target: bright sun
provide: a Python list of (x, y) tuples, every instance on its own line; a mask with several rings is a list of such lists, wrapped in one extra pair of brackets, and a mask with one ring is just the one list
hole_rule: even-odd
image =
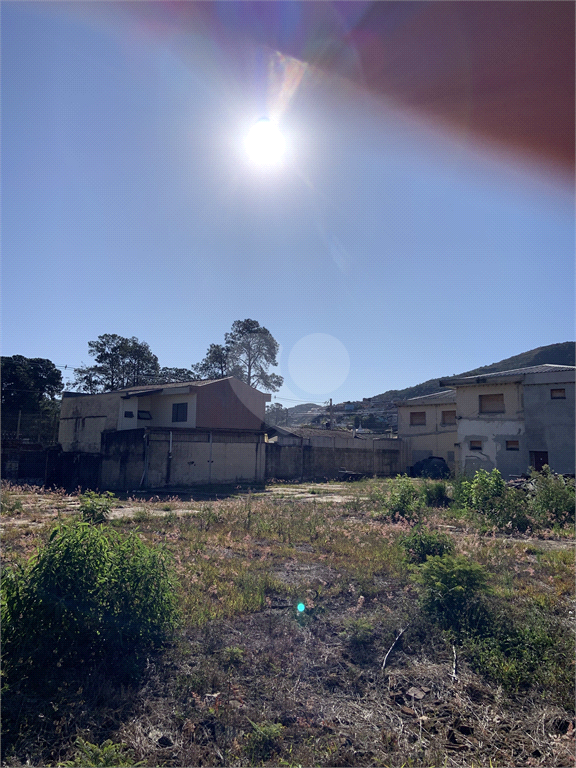
[(283, 136), (278, 127), (267, 118), (261, 118), (251, 128), (245, 140), (245, 144), (248, 154), (252, 161), (260, 165), (267, 166), (278, 164), (282, 159), (285, 148), (285, 141)]

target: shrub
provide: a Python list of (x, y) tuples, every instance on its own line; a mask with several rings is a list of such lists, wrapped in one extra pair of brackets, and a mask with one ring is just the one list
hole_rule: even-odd
[(459, 630), (469, 625), (478, 606), (480, 596), (488, 591), (487, 572), (481, 565), (470, 561), (463, 555), (429, 556), (426, 561), (417, 567), (413, 574), (413, 580), (421, 586), (421, 605), (443, 629)]
[(433, 508), (446, 507), (450, 504), (450, 499), (447, 493), (447, 487), (446, 483), (442, 481), (432, 482), (425, 481), (422, 490), (422, 495), (425, 505)]
[(80, 496), (80, 510), (84, 521), (94, 524), (98, 524), (105, 523), (108, 519), (115, 500), (115, 495), (110, 491), (100, 494), (93, 491), (88, 491)]
[(476, 472), (471, 484), (470, 499), (471, 506), (480, 513), (486, 514), (491, 512), (497, 499), (501, 498), (505, 494), (506, 486), (500, 472), (495, 468), (489, 473), (485, 470), (481, 469)]
[(361, 617), (362, 618), (353, 619), (346, 622), (345, 627), (346, 631), (341, 634), (347, 638), (353, 647), (360, 647), (369, 645), (373, 642), (375, 635), (375, 629), (373, 625), (368, 619)]
[(55, 528), (46, 546), (25, 565), (5, 570), (2, 580), (3, 593), (2, 620), (4, 639), (5, 669), (9, 679), (13, 672), (20, 675), (26, 670), (30, 680), (54, 673), (54, 667), (92, 661), (119, 662), (128, 656), (136, 659), (141, 651), (159, 643), (176, 623), (176, 600), (173, 580), (165, 551), (148, 546), (135, 535), (126, 537), (105, 526), (95, 527), (79, 521)]
[(269, 758), (273, 750), (278, 748), (283, 729), (282, 725), (278, 723), (270, 723), (266, 722), (259, 724), (249, 721), (255, 730), (247, 736), (247, 746), (252, 762), (265, 760)]
[(554, 475), (547, 465), (539, 472), (532, 472), (531, 477), (535, 485), (535, 492), (530, 505), (532, 510), (540, 522), (555, 525), (574, 524), (575, 506), (575, 494), (574, 483), (565, 480), (562, 476)]
[(420, 526), (415, 526), (409, 534), (402, 537), (399, 543), (405, 554), (405, 559), (409, 562), (415, 564), (424, 563), (429, 556), (441, 556), (454, 553), (454, 544), (451, 538), (446, 534), (438, 532), (434, 532)]
[(409, 520), (413, 518), (419, 511), (420, 505), (419, 494), (412, 479), (405, 475), (401, 475), (390, 482), (390, 493), (387, 502), (389, 513), (401, 516)]
[(78, 737), (75, 743), (77, 748), (73, 760), (59, 764), (64, 768), (121, 768), (141, 765), (141, 762), (135, 763), (133, 759), (133, 752), (127, 748), (125, 744), (115, 744), (110, 740), (105, 741), (102, 745), (93, 744)]
[(7, 487), (3, 487), (0, 502), (0, 514), (8, 516), (21, 514), (24, 510), (21, 500), (14, 495)]

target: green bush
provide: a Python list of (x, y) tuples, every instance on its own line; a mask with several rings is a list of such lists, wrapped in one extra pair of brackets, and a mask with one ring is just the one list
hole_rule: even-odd
[(405, 559), (409, 562), (415, 564), (424, 563), (429, 556), (441, 556), (454, 553), (454, 544), (451, 538), (446, 534), (438, 532), (434, 532), (418, 525), (413, 528), (411, 532), (400, 539), (399, 543), (405, 554)]
[(574, 481), (566, 481), (563, 476), (554, 475), (547, 465), (539, 472), (532, 472), (531, 477), (535, 485), (535, 492), (530, 503), (531, 509), (540, 523), (553, 526), (558, 525), (563, 526), (569, 524), (574, 525), (575, 519), (575, 494)]
[(108, 519), (113, 505), (116, 498), (112, 492), (107, 492), (100, 494), (93, 491), (88, 491), (80, 496), (80, 510), (84, 521), (94, 524), (98, 524), (105, 523)]
[(442, 629), (453, 629), (457, 631), (471, 625), (479, 604), (480, 595), (488, 592), (488, 574), (482, 566), (461, 555), (431, 556), (414, 570), (413, 579), (421, 588), (421, 603), (424, 610), (430, 614)]
[(389, 482), (390, 490), (387, 503), (389, 514), (403, 517), (409, 520), (416, 516), (420, 510), (420, 496), (413, 480), (406, 475), (402, 475)]
[(280, 741), (282, 733), (284, 727), (278, 723), (272, 723), (266, 722), (258, 724), (249, 720), (254, 730), (247, 737), (247, 746), (252, 762), (265, 760), (269, 758), (274, 750), (279, 748)]
[(470, 501), (472, 508), (481, 513), (486, 514), (491, 512), (497, 499), (499, 499), (505, 494), (506, 486), (500, 472), (495, 468), (489, 473), (485, 470), (481, 469), (476, 472), (471, 484)]
[(136, 535), (125, 536), (105, 526), (96, 527), (79, 521), (57, 527), (52, 533), (49, 542), (27, 564), (5, 569), (2, 579), (3, 597), (2, 612), (4, 667), (7, 677), (28, 675), (30, 680), (55, 673), (55, 667), (93, 661), (118, 662), (128, 657), (137, 658), (141, 651), (159, 643), (175, 626), (177, 610), (173, 576), (165, 552), (148, 546)]
[(422, 497), (426, 506), (434, 508), (441, 508), (449, 506), (451, 500), (447, 492), (447, 484), (443, 481), (433, 482), (425, 481), (422, 487)]
[(105, 741), (102, 745), (93, 744), (78, 737), (75, 742), (76, 750), (73, 760), (58, 764), (64, 768), (122, 768), (136, 766), (141, 766), (141, 762), (135, 763), (133, 759), (133, 752), (127, 748), (125, 744), (115, 744), (110, 740)]

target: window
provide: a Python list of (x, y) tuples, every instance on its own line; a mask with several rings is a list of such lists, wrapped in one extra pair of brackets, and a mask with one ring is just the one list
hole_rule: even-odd
[(441, 422), (442, 425), (452, 425), (456, 424), (456, 410), (442, 411)]
[(134, 416), (134, 412), (132, 411), (125, 411), (124, 413), (124, 417), (127, 418), (133, 418)]
[(566, 399), (565, 388), (560, 388), (562, 389), (551, 389), (550, 393), (551, 395), (551, 399)]
[(187, 422), (187, 413), (188, 403), (174, 403), (172, 406), (172, 422)]
[(482, 441), (480, 440), (470, 440), (469, 447), (471, 452), (472, 451), (481, 451), (482, 449)]
[(152, 418), (151, 412), (146, 410), (138, 410), (138, 419), (143, 420), (151, 420)]
[(426, 412), (410, 412), (410, 426), (422, 425), (426, 425)]
[(506, 443), (506, 450), (509, 451), (519, 451), (519, 441), (517, 440), (507, 440)]
[(479, 413), (505, 413), (504, 400), (504, 394), (488, 394), (479, 396)]

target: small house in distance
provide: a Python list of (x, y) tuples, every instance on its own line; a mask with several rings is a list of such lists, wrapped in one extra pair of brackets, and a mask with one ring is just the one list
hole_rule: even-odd
[(86, 456), (98, 457), (98, 486), (103, 489), (128, 491), (140, 488), (172, 489), (202, 484), (264, 481), (265, 467), (265, 444), (264, 423), (265, 405), (272, 397), (231, 376), (223, 379), (131, 387), (113, 392), (90, 395), (79, 393), (63, 393), (59, 438), (64, 453), (75, 454), (78, 463)]

